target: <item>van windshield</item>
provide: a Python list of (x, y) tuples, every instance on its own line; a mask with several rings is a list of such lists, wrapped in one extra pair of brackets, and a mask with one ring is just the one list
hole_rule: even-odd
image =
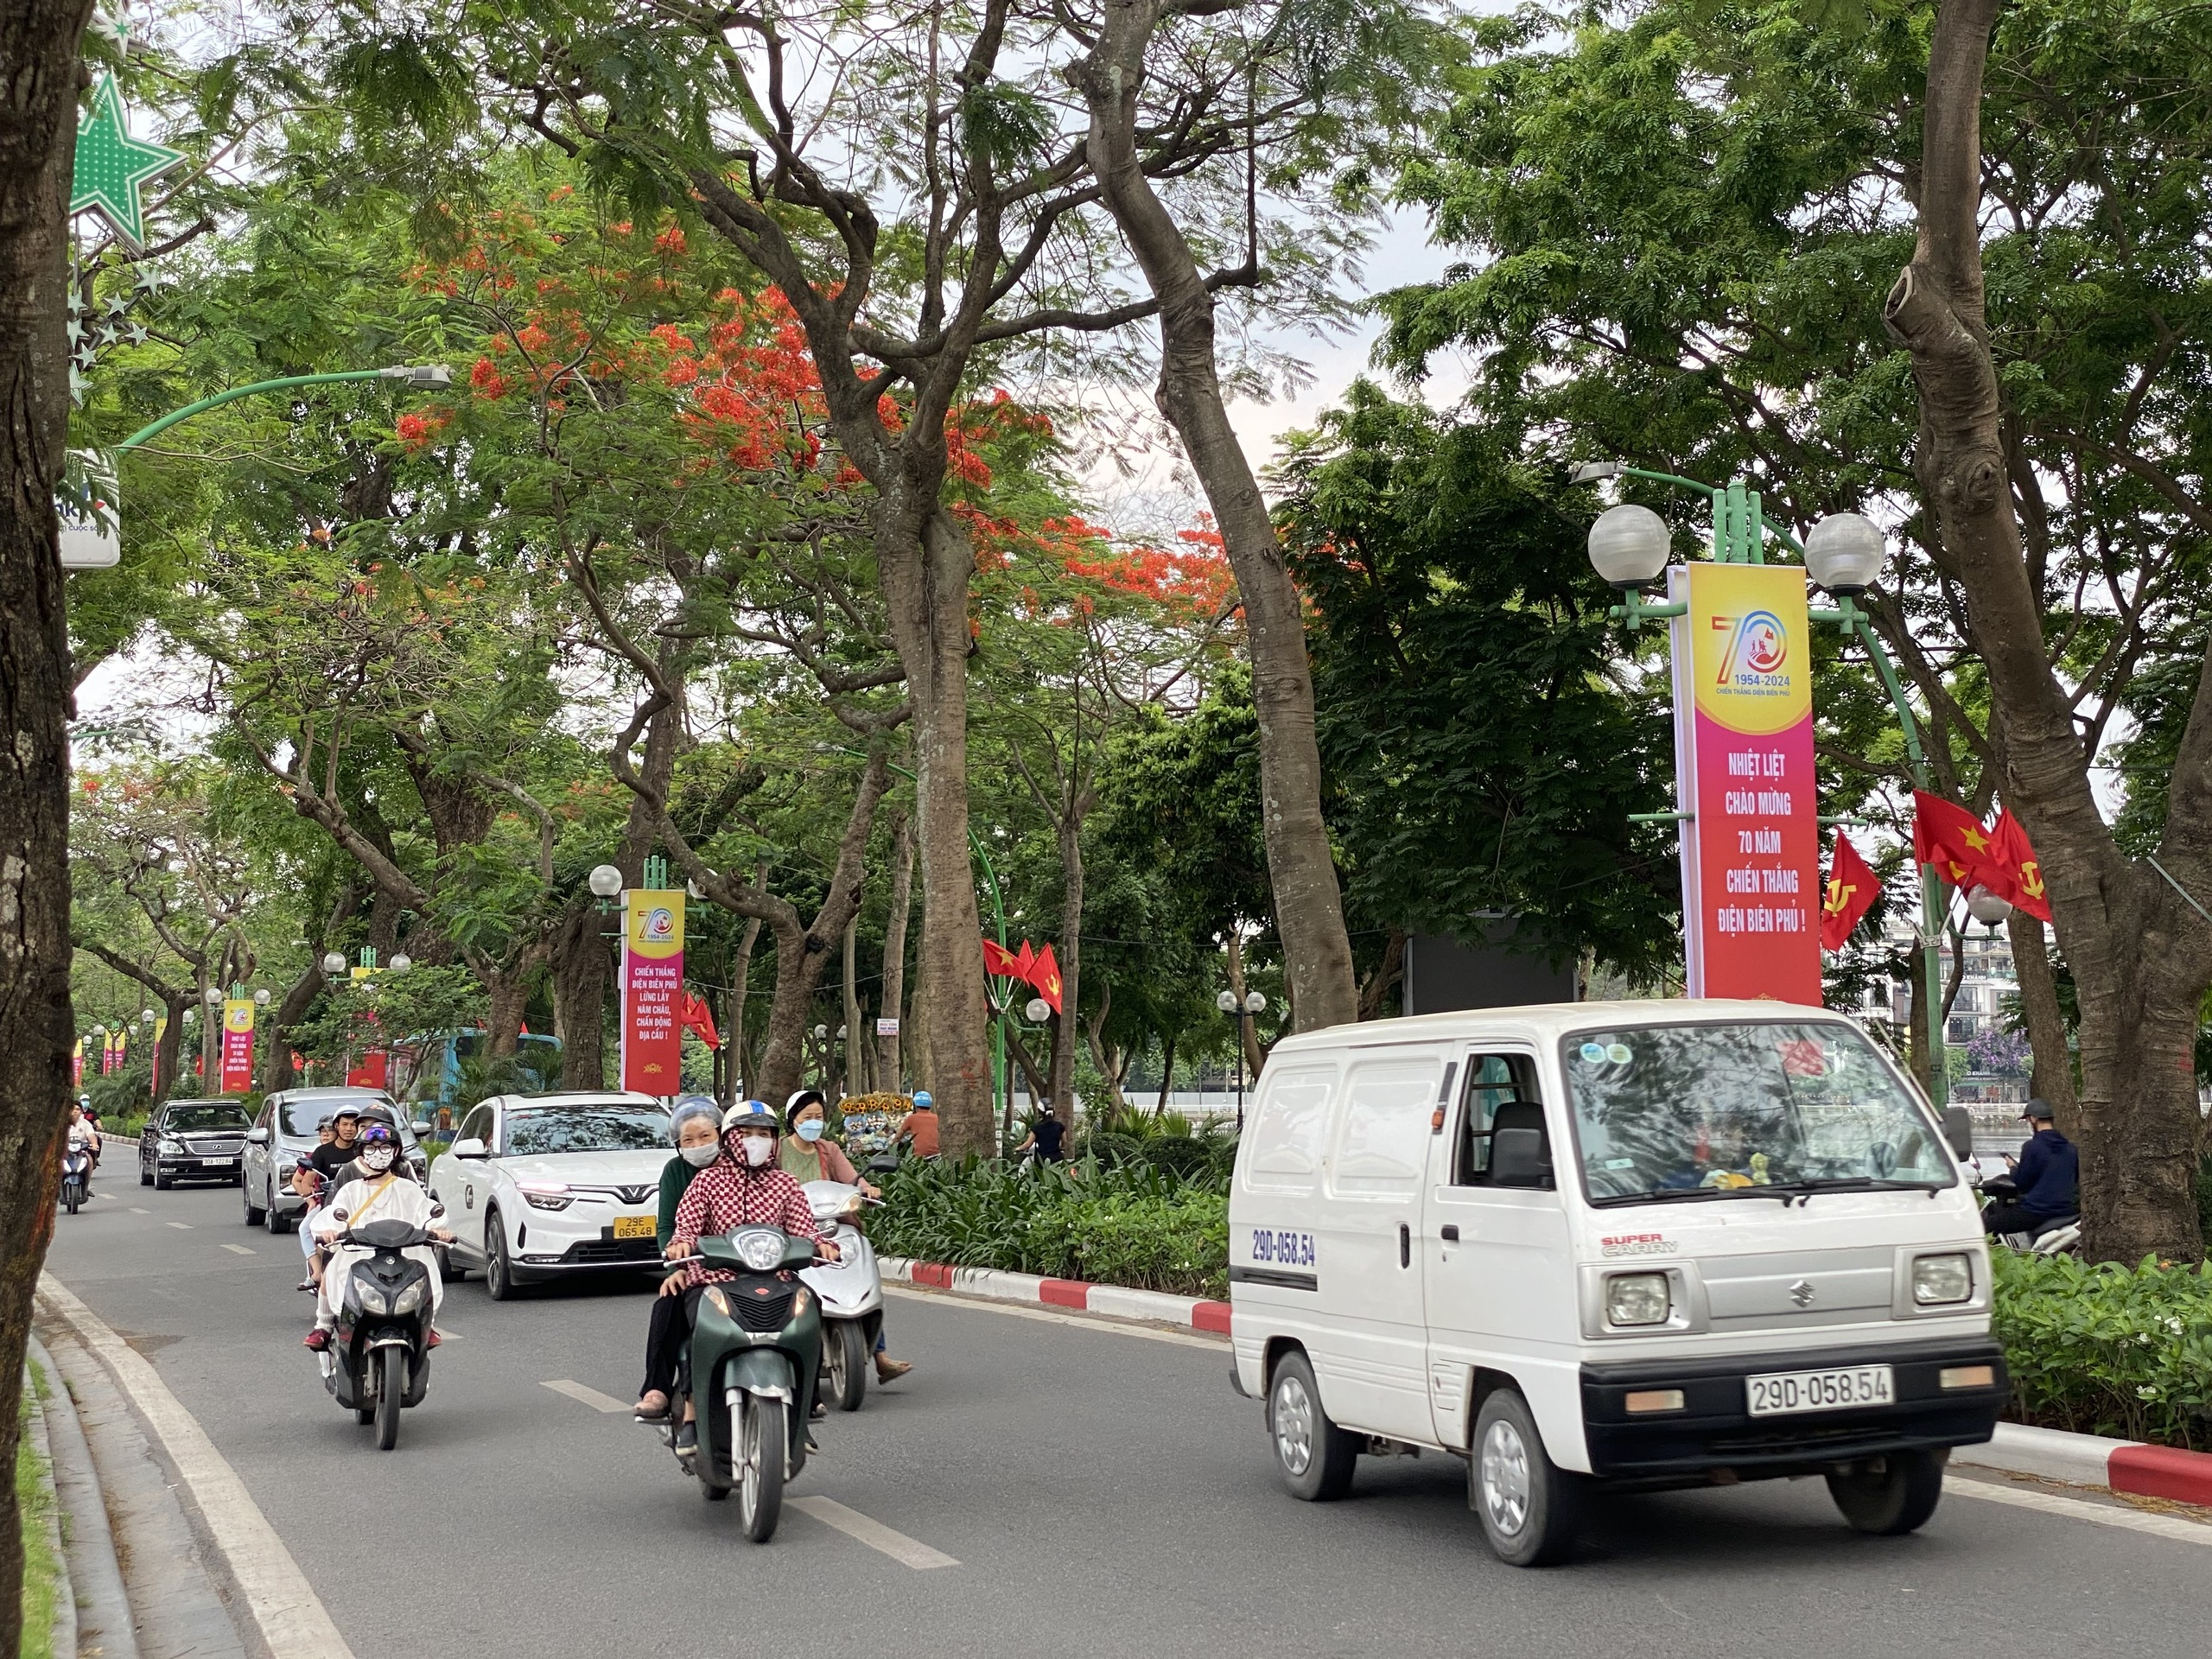
[(1934, 1125), (1866, 1039), (1853, 1027), (1830, 1023), (1688, 1024), (1574, 1033), (1563, 1039), (1561, 1057), (1587, 1192), (1594, 1204), (1754, 1195), (1761, 1189), (1944, 1187), (1956, 1180), (1954, 1159)]

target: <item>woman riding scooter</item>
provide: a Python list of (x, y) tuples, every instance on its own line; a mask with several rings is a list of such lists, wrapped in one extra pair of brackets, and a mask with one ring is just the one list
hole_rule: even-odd
[[(802, 1184), (820, 1179), (857, 1186), (868, 1198), (880, 1198), (880, 1189), (859, 1174), (842, 1148), (826, 1138), (826, 1106), (824, 1095), (817, 1090), (801, 1090), (791, 1094), (785, 1108), (788, 1133), (779, 1149), (780, 1167)], [(879, 1382), (887, 1383), (911, 1371), (912, 1363), (889, 1358), (883, 1334), (879, 1329), (874, 1354)], [(825, 1409), (817, 1403), (817, 1416)]]
[[(677, 1101), (671, 1114), (671, 1128), (677, 1151), (664, 1167), (660, 1181), (658, 1230), (659, 1246), (665, 1255), (673, 1238), (676, 1211), (697, 1173), (717, 1159), (721, 1112), (714, 1101), (705, 1096), (691, 1096)], [(645, 1379), (634, 1414), (642, 1422), (664, 1420), (671, 1408), (671, 1395), (687, 1333), (683, 1294), (686, 1271), (677, 1267), (664, 1276), (649, 1322)]]

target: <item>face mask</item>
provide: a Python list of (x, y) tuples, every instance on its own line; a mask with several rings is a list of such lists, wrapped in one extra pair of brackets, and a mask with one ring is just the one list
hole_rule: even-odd
[(758, 1167), (767, 1163), (773, 1153), (773, 1141), (771, 1138), (757, 1135), (748, 1135), (741, 1138), (742, 1156), (748, 1166)]
[(360, 1160), (365, 1166), (374, 1172), (381, 1173), (389, 1169), (394, 1161), (395, 1151), (388, 1147), (374, 1147), (364, 1150), (360, 1155)]
[(822, 1119), (804, 1122), (796, 1126), (796, 1133), (799, 1138), (809, 1142), (818, 1141), (824, 1132), (825, 1123)]
[(679, 1154), (688, 1165), (696, 1167), (703, 1167), (712, 1163), (717, 1155), (717, 1147), (713, 1142), (678, 1147)]

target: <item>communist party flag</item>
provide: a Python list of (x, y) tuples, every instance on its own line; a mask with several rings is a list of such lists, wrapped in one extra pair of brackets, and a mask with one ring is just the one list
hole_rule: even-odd
[(1048, 943), (1036, 956), (1028, 980), (1057, 1015), (1062, 1012), (1062, 979), (1052, 945)]
[(1821, 913), (1821, 945), (1829, 951), (1840, 950), (1879, 892), (1881, 884), (1847, 837), (1839, 830)]
[(1986, 884), (2025, 913), (2046, 922), (2052, 919), (2047, 893), (2035, 852), (2023, 827), (2007, 809), (2001, 810), (1991, 833), (1993, 861), (2001, 880)]
[(1941, 875), (1957, 888), (1982, 884), (1999, 892), (2007, 879), (1993, 853), (1993, 834), (1968, 810), (1917, 789), (1914, 793), (1915, 808), (1914, 849), (1916, 861), (1934, 865)]

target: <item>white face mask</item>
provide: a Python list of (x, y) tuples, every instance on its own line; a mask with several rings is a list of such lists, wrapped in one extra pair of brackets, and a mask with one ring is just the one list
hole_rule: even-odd
[(756, 1167), (763, 1166), (768, 1162), (774, 1151), (774, 1143), (771, 1138), (759, 1135), (747, 1135), (741, 1137), (742, 1154), (747, 1165)]
[(388, 1147), (378, 1146), (365, 1149), (360, 1155), (362, 1164), (372, 1171), (381, 1173), (390, 1168), (396, 1159), (394, 1150)]
[(713, 1141), (702, 1144), (680, 1147), (677, 1151), (684, 1161), (694, 1167), (704, 1167), (715, 1160), (718, 1149)]

